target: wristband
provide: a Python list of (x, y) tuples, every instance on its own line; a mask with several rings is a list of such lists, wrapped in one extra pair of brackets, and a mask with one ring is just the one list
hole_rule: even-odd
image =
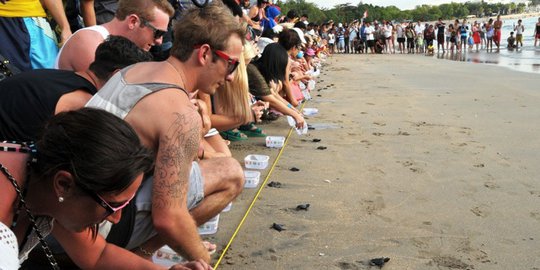
[(292, 104), (288, 103), (290, 104), (287, 104), (287, 107), (292, 109), (293, 108)]

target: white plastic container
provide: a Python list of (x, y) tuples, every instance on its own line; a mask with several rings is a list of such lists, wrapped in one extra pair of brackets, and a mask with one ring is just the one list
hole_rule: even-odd
[(315, 89), (316, 82), (313, 80), (309, 80), (308, 83), (307, 88), (312, 91), (313, 90)]
[(304, 108), (303, 110), (303, 114), (306, 116), (312, 116), (318, 114), (318, 109), (316, 108)]
[(264, 169), (268, 166), (269, 156), (264, 155), (260, 155), (250, 154), (245, 157), (245, 167), (249, 169)]
[(200, 235), (205, 235), (214, 234), (217, 232), (218, 228), (219, 218), (219, 213), (218, 215), (211, 219), (205, 223), (198, 227), (198, 231)]
[(259, 171), (255, 171), (245, 170), (244, 173), (245, 179), (245, 183), (244, 188), (256, 188), (258, 185), (260, 178), (261, 173)]
[(153, 262), (156, 264), (167, 267), (170, 267), (176, 264), (181, 263), (185, 260), (168, 246), (166, 245), (156, 251), (152, 257)]
[(229, 212), (231, 210), (232, 206), (232, 202), (231, 202), (221, 211), (224, 212)]
[(270, 148), (282, 148), (284, 144), (285, 140), (285, 137), (281, 136), (267, 136), (265, 142), (266, 140), (266, 146)]
[(303, 90), (302, 89), (302, 93), (306, 101), (307, 100), (311, 100), (312, 98), (310, 94), (310, 91), (307, 89)]
[(307, 134), (308, 130), (308, 125), (306, 121), (304, 121), (304, 125), (301, 129), (297, 128), (296, 127), (296, 122), (292, 116), (287, 116), (287, 120), (290, 126), (294, 128), (298, 135), (300, 135)]

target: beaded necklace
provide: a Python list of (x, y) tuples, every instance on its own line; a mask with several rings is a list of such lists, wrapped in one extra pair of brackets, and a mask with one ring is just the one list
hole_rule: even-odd
[[(0, 170), (7, 178), (11, 183), (16, 191), (19, 198), (19, 206), (13, 218), (13, 223), (11, 227), (13, 229), (17, 225), (17, 221), (19, 214), (20, 208), (24, 209), (30, 221), (32, 227), (36, 234), (38, 238), (42, 248), (51, 266), (54, 270), (58, 270), (60, 269), (47, 243), (45, 242), (44, 237), (37, 225), (36, 219), (27, 206), (26, 203), (24, 194), (26, 190), (22, 191), (16, 180), (12, 175), (7, 168), (0, 163)], [(5, 141), (1, 143), (17, 144), (17, 146), (0, 146), (0, 151), (8, 152), (31, 153), (31, 160), (27, 164), (27, 183), (28, 183), (30, 164), (37, 162), (36, 155), (37, 151), (33, 143), (27, 143), (9, 142)]]

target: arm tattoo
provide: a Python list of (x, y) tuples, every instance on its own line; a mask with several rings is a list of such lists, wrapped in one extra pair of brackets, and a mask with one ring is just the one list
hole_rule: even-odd
[(186, 200), (186, 195), (188, 187), (191, 163), (196, 155), (200, 141), (201, 123), (200, 118), (196, 111), (184, 114), (174, 113), (174, 120), (166, 132), (161, 138), (159, 144), (159, 148), (156, 163), (152, 200), (155, 206), (161, 208), (169, 208), (175, 205), (178, 205), (181, 200)]

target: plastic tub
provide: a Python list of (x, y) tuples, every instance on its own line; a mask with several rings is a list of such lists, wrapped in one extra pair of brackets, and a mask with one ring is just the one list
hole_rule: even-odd
[(223, 212), (227, 212), (231, 210), (232, 206), (232, 202), (231, 202), (221, 211)]
[(219, 213), (218, 215), (211, 219), (205, 223), (198, 227), (198, 231), (200, 235), (203, 235), (214, 234), (217, 232), (218, 228), (219, 218)]
[(267, 136), (265, 142), (266, 140), (266, 146), (270, 148), (282, 148), (284, 144), (285, 140), (285, 137), (281, 136)]
[(261, 173), (258, 171), (252, 171), (246, 170), (245, 172), (244, 170), (245, 181), (244, 188), (256, 188), (258, 185), (260, 178)]
[(312, 116), (317, 114), (318, 113), (318, 109), (316, 108), (304, 108), (303, 110), (303, 114), (306, 116)]
[(167, 245), (165, 245), (156, 251), (152, 257), (152, 261), (156, 264), (167, 267), (170, 267), (176, 264), (181, 263), (185, 260)]
[(262, 155), (251, 154), (246, 156), (244, 160), (245, 162), (245, 167), (249, 169), (264, 169), (268, 166), (269, 156), (263, 155)]

